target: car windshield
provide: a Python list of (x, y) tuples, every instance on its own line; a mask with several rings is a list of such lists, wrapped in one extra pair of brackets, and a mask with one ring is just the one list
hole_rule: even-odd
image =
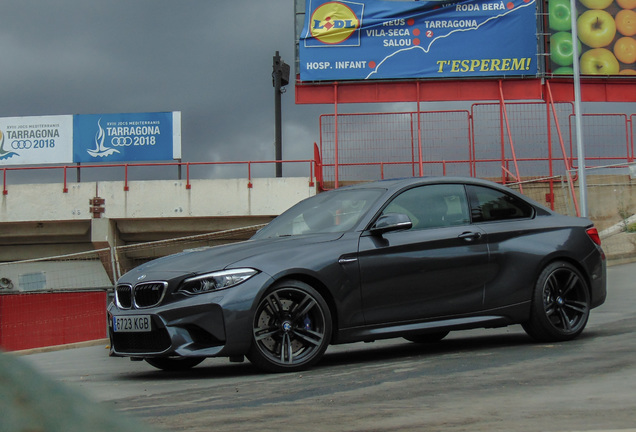
[(383, 194), (384, 189), (340, 189), (322, 193), (302, 201), (279, 216), (256, 234), (252, 239), (258, 239), (321, 233), (334, 233), (347, 231), (356, 225), (374, 202)]

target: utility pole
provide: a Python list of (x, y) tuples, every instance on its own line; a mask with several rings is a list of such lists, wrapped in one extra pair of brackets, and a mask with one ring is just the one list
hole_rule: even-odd
[(282, 137), (281, 102), (281, 94), (286, 90), (282, 88), (289, 84), (290, 70), (290, 66), (283, 61), (280, 56), (277, 50), (273, 60), (273, 71), (272, 75), (273, 81), (273, 85), (275, 89), (275, 149), (276, 169), (276, 177), (282, 177), (282, 162), (278, 162), (282, 160)]
[(586, 168), (585, 151), (582, 127), (581, 98), (580, 71), (579, 64), (578, 39), (576, 17), (577, 17), (576, 0), (570, 0), (571, 18), (571, 26), (573, 49), (573, 75), (574, 97), (575, 119), (576, 141), (578, 164), (579, 190), (580, 198), (580, 217), (588, 217), (587, 202), (587, 183)]

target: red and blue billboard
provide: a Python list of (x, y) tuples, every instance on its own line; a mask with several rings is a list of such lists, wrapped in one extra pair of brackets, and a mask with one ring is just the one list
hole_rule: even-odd
[(504, 0), (421, 1), (341, 0), (307, 0), (304, 27), (299, 40), (300, 81), (371, 80), (470, 77), (514, 76), (536, 76), (538, 72), (537, 6), (535, 0)]

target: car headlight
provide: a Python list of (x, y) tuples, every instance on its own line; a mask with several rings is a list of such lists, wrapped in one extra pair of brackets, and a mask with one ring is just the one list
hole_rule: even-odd
[(232, 287), (241, 283), (247, 280), (258, 273), (256, 270), (247, 268), (242, 269), (236, 269), (213, 272), (188, 278), (182, 284), (178, 291), (190, 294), (197, 294), (209, 292)]

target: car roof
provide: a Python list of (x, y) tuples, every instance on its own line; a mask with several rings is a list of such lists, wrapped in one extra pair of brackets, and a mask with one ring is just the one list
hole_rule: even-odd
[(468, 184), (479, 185), (497, 189), (513, 195), (534, 206), (539, 209), (544, 213), (553, 214), (554, 212), (531, 198), (515, 190), (492, 181), (472, 177), (444, 176), (427, 176), (425, 177), (415, 177), (388, 179), (363, 183), (341, 187), (336, 190), (349, 190), (378, 188), (385, 189), (387, 193), (392, 194), (403, 189), (413, 186), (431, 184), (447, 184), (451, 183), (458, 184)]
[(339, 188), (342, 189), (356, 189), (381, 188), (391, 190), (398, 190), (413, 185), (449, 183), (476, 184), (494, 187), (501, 188), (502, 186), (494, 182), (471, 177), (458, 177), (436, 176), (428, 176), (424, 177), (415, 177), (388, 179), (350, 185)]

